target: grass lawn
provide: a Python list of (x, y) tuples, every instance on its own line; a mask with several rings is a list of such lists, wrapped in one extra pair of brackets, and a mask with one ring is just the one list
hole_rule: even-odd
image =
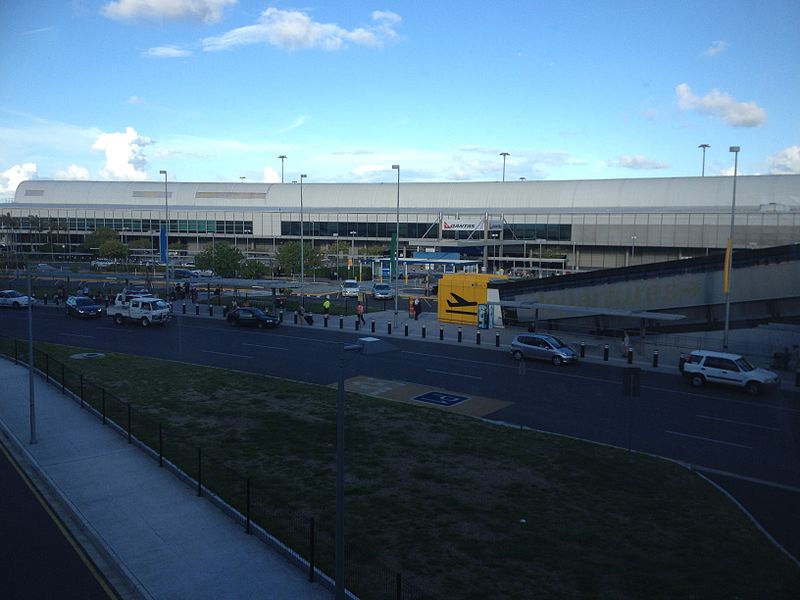
[[(610, 448), (551, 435), (497, 426), (459, 415), (351, 394), (347, 398), (347, 544), (378, 558), (432, 597), (468, 599), (558, 597), (625, 598), (793, 598), (800, 587), (800, 570), (769, 543), (727, 499), (698, 476), (675, 464)], [(334, 530), (335, 390), (241, 373), (116, 354), (93, 360), (69, 359), (79, 349), (41, 344), (36, 346), (162, 422), (181, 428), (204, 452), (250, 478), (268, 492), (272, 513), (287, 520), (298, 513), (316, 515), (320, 526)]]

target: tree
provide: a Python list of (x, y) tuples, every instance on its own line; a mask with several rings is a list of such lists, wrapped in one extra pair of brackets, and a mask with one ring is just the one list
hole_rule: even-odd
[[(278, 248), (277, 255), (278, 262), (282, 270), (286, 273), (298, 274), (301, 272), (300, 247), (300, 242), (286, 242)], [(305, 271), (309, 271), (313, 268), (322, 266), (322, 262), (320, 253), (318, 249), (313, 247), (310, 243), (306, 243), (303, 250), (305, 266)]]
[(226, 242), (218, 242), (204, 248), (195, 258), (195, 264), (198, 269), (209, 269), (224, 277), (235, 277), (239, 271), (241, 263), (244, 259), (242, 252), (236, 247)]
[(99, 248), (98, 255), (103, 258), (126, 259), (128, 255), (128, 248), (118, 239), (108, 239), (103, 241)]
[(262, 262), (255, 260), (246, 260), (241, 264), (240, 271), (240, 276), (247, 279), (259, 279), (267, 274), (267, 267)]
[(119, 240), (119, 234), (111, 228), (102, 227), (85, 236), (84, 241), (80, 247), (82, 252), (90, 252), (100, 248), (104, 242), (111, 240)]

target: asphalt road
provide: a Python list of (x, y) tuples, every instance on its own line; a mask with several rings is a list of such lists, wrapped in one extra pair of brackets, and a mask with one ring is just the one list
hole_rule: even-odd
[[(752, 400), (738, 390), (710, 387), (697, 390), (687, 385), (677, 373), (642, 372), (640, 396), (622, 396), (623, 368), (585, 362), (573, 366), (555, 367), (547, 363), (526, 362), (524, 370), (507, 353), (492, 349), (410, 340), (398, 336), (391, 339), (400, 352), (372, 357), (348, 356), (348, 376), (359, 374), (381, 379), (411, 382), (437, 390), (496, 399), (511, 403), (486, 418), (587, 439), (676, 459), (709, 471), (755, 514), (763, 513), (773, 535), (796, 556), (800, 556), (800, 517), (796, 508), (800, 495), (800, 396), (786, 390)], [(352, 343), (360, 336), (354, 332), (283, 326), (275, 330), (245, 330), (228, 327), (223, 321), (178, 316), (168, 327), (144, 329), (133, 325), (118, 327), (108, 320), (80, 321), (67, 319), (59, 309), (35, 309), (34, 339), (99, 350), (116, 351), (235, 369), (322, 384), (334, 383), (338, 377), (341, 344)], [(25, 311), (4, 311), (0, 316), (0, 335), (24, 337), (28, 334)]]

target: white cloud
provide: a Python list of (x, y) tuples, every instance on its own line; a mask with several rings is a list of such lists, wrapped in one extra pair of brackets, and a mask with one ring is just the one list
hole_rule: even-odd
[(694, 95), (686, 82), (676, 86), (676, 91), (678, 106), (683, 111), (692, 111), (721, 118), (729, 125), (736, 127), (756, 127), (762, 125), (766, 120), (766, 112), (754, 102), (737, 102), (731, 95), (714, 89), (702, 98)]
[(149, 138), (141, 136), (131, 127), (127, 127), (124, 133), (104, 133), (98, 136), (92, 149), (104, 152), (106, 160), (105, 166), (100, 172), (101, 177), (107, 179), (132, 180), (139, 180), (147, 178), (145, 172), (148, 162), (143, 150), (145, 146), (149, 145), (153, 142)]
[(128, 97), (127, 103), (132, 105), (136, 105), (143, 104), (145, 100), (141, 97), (135, 95)]
[(707, 57), (713, 57), (725, 51), (729, 48), (729, 43), (725, 41), (721, 40), (713, 41), (711, 45), (703, 54)]
[(792, 146), (781, 150), (778, 154), (768, 157), (768, 166), (770, 174), (800, 174), (800, 146)]
[(21, 182), (30, 179), (36, 179), (37, 173), (37, 165), (34, 163), (25, 163), (12, 166), (0, 175), (0, 193), (14, 193)]
[(279, 173), (275, 169), (271, 167), (266, 167), (263, 171), (263, 182), (268, 183), (280, 183), (281, 178)]
[(149, 58), (159, 59), (164, 58), (180, 58), (193, 55), (191, 51), (176, 46), (170, 45), (168, 46), (161, 46), (150, 48), (142, 53), (142, 57)]
[(77, 180), (89, 180), (89, 169), (72, 164), (66, 170), (62, 169), (57, 171), (55, 175), (56, 179)]
[(669, 168), (669, 164), (665, 162), (649, 159), (641, 155), (623, 155), (618, 158), (607, 162), (608, 166), (625, 168), (637, 170), (649, 170)]
[(395, 13), (378, 11), (372, 13), (373, 26), (365, 28), (361, 27), (350, 30), (345, 29), (333, 23), (321, 23), (313, 20), (307, 13), (295, 10), (283, 10), (271, 7), (262, 13), (256, 24), (234, 29), (220, 36), (206, 38), (201, 42), (205, 51), (224, 50), (235, 46), (255, 44), (267, 44), (289, 51), (304, 49), (320, 48), (327, 51), (339, 50), (349, 43), (359, 45), (373, 47), (382, 45), (386, 41), (398, 38), (394, 28), (402, 22), (401, 17)]
[(225, 7), (237, 4), (237, 0), (113, 0), (102, 7), (102, 14), (110, 19), (124, 21), (146, 20), (151, 21), (187, 21), (202, 22), (206, 24), (218, 22), (222, 18)]
[(311, 119), (306, 115), (300, 115), (288, 126), (280, 131), (285, 132), (301, 127)]

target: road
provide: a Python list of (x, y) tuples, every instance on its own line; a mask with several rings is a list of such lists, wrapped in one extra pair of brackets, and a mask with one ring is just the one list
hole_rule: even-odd
[[(389, 355), (350, 358), (348, 377), (356, 374), (383, 380), (409, 382), (428, 389), (498, 400), (508, 404), (481, 417), (642, 451), (692, 464), (734, 494), (796, 556), (800, 556), (800, 517), (795, 509), (800, 498), (800, 396), (785, 390), (753, 400), (737, 390), (709, 387), (697, 390), (687, 385), (675, 372), (641, 372), (641, 394), (637, 397), (622, 396), (622, 368), (587, 362), (559, 368), (546, 363), (525, 362), (524, 369), (505, 352), (485, 347), (447, 345), (434, 340), (424, 342), (396, 336), (392, 341), (400, 351)], [(332, 384), (339, 376), (339, 352), (343, 343), (353, 343), (359, 336), (355, 332), (283, 326), (276, 330), (252, 331), (231, 328), (222, 321), (179, 316), (165, 328), (116, 327), (109, 320), (81, 321), (66, 319), (60, 310), (36, 308), (34, 324), (34, 339), (99, 350), (123, 352), (285, 377), (320, 384)], [(4, 311), (0, 325), (0, 334), (22, 338), (27, 336), (25, 311)]]

